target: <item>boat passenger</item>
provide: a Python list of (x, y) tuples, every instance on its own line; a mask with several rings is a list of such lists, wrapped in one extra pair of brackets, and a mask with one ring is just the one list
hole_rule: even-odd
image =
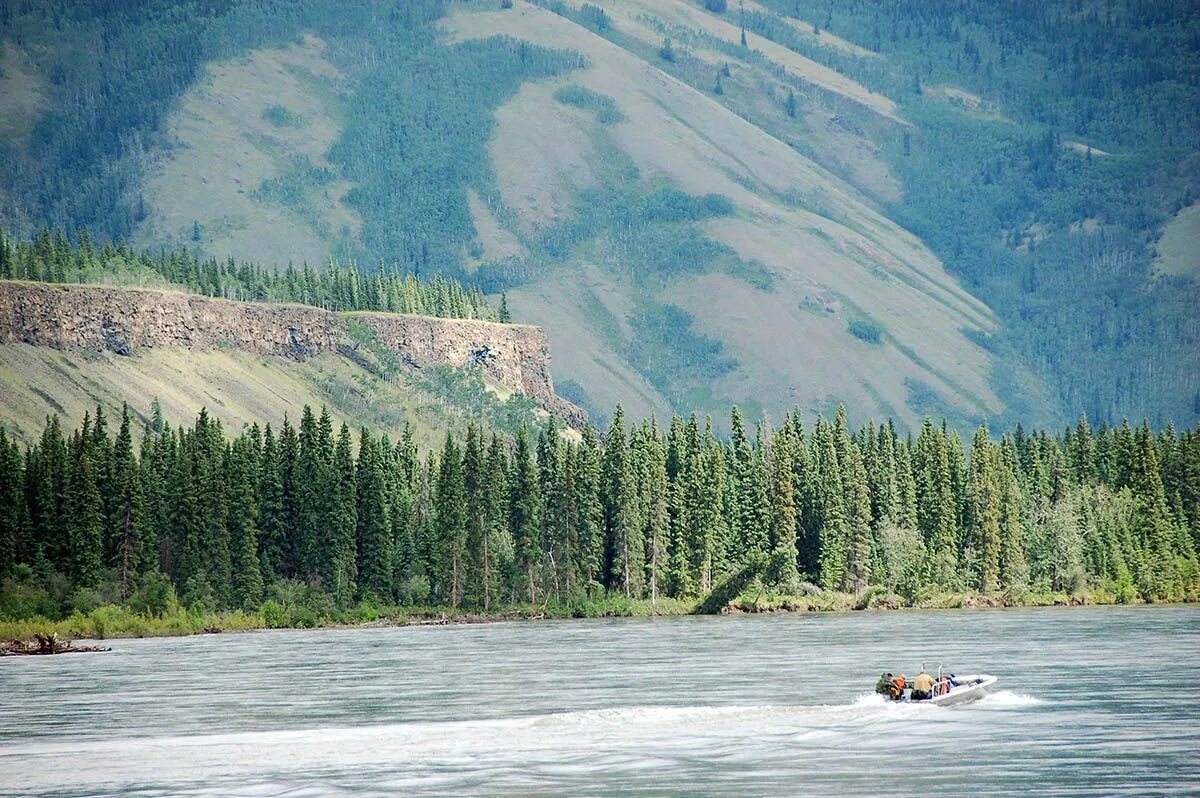
[(932, 676), (923, 670), (922, 670), (913, 682), (912, 690), (910, 694), (910, 700), (915, 701), (928, 700), (933, 697), (934, 680)]
[(890, 672), (881, 675), (880, 679), (876, 686), (875, 691), (887, 698), (894, 701), (900, 700), (903, 696), (905, 681), (903, 675), (896, 677)]

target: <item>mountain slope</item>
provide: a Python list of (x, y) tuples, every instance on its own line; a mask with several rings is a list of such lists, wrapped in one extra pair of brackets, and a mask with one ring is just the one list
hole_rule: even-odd
[[(347, 5), (328, 0), (211, 6), (197, 0), (180, 6), (118, 2), (65, 15), (36, 4), (0, 15), (7, 78), (1, 78), (0, 221), (24, 234), (45, 223), (134, 238), (141, 245), (184, 244), (218, 257), (321, 264), (330, 256), (422, 274), (446, 273), (508, 297), (519, 318), (547, 327), (564, 390), (602, 421), (618, 401), (635, 415), (743, 406), (751, 416), (827, 411), (841, 401), (856, 415), (892, 415), (911, 425), (926, 413), (947, 414), (959, 427), (981, 418), (1058, 424), (1083, 412), (1095, 421), (1137, 415), (1184, 420), (1200, 413), (1200, 328), (1188, 321), (1200, 292), (1189, 260), (1187, 212), (1155, 250), (1164, 227), (1200, 193), (1200, 149), (1192, 125), (1200, 84), (1186, 53), (1200, 34), (1200, 16), (1183, 0), (1056, 3), (1014, 7), (944, 0), (846, 5), (826, 0), (763, 0), (742, 4), (673, 0), (495, 2), (427, 0)], [(2, 127), (25, 108), (37, 121)]]
[[(590, 176), (574, 164), (594, 164), (603, 157), (631, 162), (642, 182), (664, 181), (692, 195), (715, 193), (733, 201), (733, 214), (703, 223), (704, 233), (746, 262), (761, 264), (772, 278), (770, 288), (718, 274), (690, 275), (663, 282), (655, 297), (687, 310), (699, 332), (716, 339), (737, 365), (718, 379), (687, 386), (693, 389), (711, 386), (712, 400), (761, 404), (776, 415), (794, 405), (824, 411), (840, 399), (861, 412), (890, 413), (912, 422), (919, 412), (907, 404), (913, 385), (926, 385), (961, 416), (996, 415), (1002, 406), (987, 384), (991, 358), (962, 332), (987, 333), (995, 324), (989, 310), (951, 281), (937, 260), (912, 236), (881, 215), (858, 190), (704, 94), (655, 68), (655, 64), (550, 11), (518, 3), (512, 11), (454, 13), (442, 24), (451, 42), (498, 33), (556, 49), (572, 48), (586, 57), (590, 66), (562, 78), (527, 85), (500, 110), (489, 149), (502, 201), (515, 214), (517, 231), (536, 231), (581, 211), (570, 203)], [(624, 399), (641, 412), (699, 404), (703, 394), (669, 398), (625, 367), (621, 354), (632, 334), (605, 334), (605, 324), (580, 312), (600, 293), (619, 322), (645, 288), (621, 275), (641, 266), (585, 250), (574, 257), (573, 271), (556, 270), (511, 294), (517, 312), (546, 326), (552, 338), (577, 342), (561, 359), (563, 376), (579, 380), (592, 404), (603, 407)], [(563, 87), (577, 85), (611, 99), (623, 120), (608, 125), (554, 98)], [(834, 88), (893, 124), (899, 124), (888, 101), (837, 84)], [(882, 330), (878, 344), (856, 338), (847, 327), (854, 320), (874, 322)], [(633, 21), (636, 5), (612, 22), (618, 32), (647, 32)], [(686, 9), (684, 4), (662, 3), (656, 10)], [(540, 192), (529, 190), (531, 174)]]

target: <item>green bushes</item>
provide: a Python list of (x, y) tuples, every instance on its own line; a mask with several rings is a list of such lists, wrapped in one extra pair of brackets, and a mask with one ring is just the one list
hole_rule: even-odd
[(877, 345), (881, 343), (882, 327), (875, 322), (868, 319), (853, 319), (848, 322), (848, 331), (857, 338), (865, 342)]
[(285, 128), (298, 128), (302, 126), (304, 122), (303, 118), (294, 112), (278, 104), (272, 104), (265, 109), (262, 115), (265, 120), (276, 127)]
[(577, 84), (572, 84), (556, 90), (555, 99), (562, 104), (587, 110), (594, 111), (597, 121), (605, 125), (610, 125), (622, 121), (624, 117), (613, 100), (607, 96), (590, 90)]

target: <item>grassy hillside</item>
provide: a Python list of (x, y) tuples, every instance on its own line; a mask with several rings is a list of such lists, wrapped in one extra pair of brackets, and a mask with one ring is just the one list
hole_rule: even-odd
[(507, 290), (517, 316), (548, 328), (560, 386), (600, 419), (619, 400), (635, 415), (722, 408), (731, 401), (773, 417), (794, 406), (826, 413), (840, 400), (858, 415), (890, 415), (911, 424), (932, 411), (961, 426), (981, 418), (1058, 423), (1083, 408), (1094, 419), (1144, 415), (1185, 421), (1200, 414), (1200, 330), (1191, 318), (1199, 292), (1187, 258), (1190, 217), (1185, 212), (1159, 243), (1162, 228), (1200, 189), (1195, 113), (1200, 77), (1190, 65), (1200, 21), (1187, 3), (1070, 1), (1041, 7), (915, 2), (842, 4), (815, 0), (711, 4), (689, 0), (522, 2), (423, 0), (373, 5), (262, 3), (114, 5), (67, 12), (49, 3), (0, 14), (1, 217), (20, 233), (47, 223), (280, 264), (336, 257), (468, 279), (488, 291)]
[(77, 424), (99, 404), (119, 417), (122, 402), (128, 402), (136, 420), (147, 421), (153, 401), (159, 401), (166, 419), (175, 424), (193, 417), (204, 407), (230, 431), (284, 413), (296, 420), (304, 406), (327, 406), (335, 419), (357, 429), (363, 425), (397, 439), (408, 424), (422, 450), (437, 447), (447, 430), (463, 431), (468, 421), (480, 421), (494, 429), (514, 432), (522, 424), (531, 424), (544, 414), (521, 396), (488, 388), (479, 374), (446, 368), (421, 371), (400, 370), (387, 374), (333, 354), (323, 354), (300, 363), (286, 358), (256, 356), (231, 350), (207, 352), (146, 348), (130, 358), (109, 353), (64, 352), (24, 344), (0, 345), (0, 422), (10, 434), (29, 442), (40, 431), (49, 415), (61, 415), (64, 424)]

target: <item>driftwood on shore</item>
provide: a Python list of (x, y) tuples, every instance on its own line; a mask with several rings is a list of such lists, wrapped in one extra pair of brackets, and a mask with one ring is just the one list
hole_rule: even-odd
[(70, 640), (62, 640), (56, 635), (35, 634), (33, 638), (26, 640), (12, 640), (0, 644), (0, 656), (46, 655), (73, 653), (108, 652), (111, 648), (96, 646), (77, 646)]

